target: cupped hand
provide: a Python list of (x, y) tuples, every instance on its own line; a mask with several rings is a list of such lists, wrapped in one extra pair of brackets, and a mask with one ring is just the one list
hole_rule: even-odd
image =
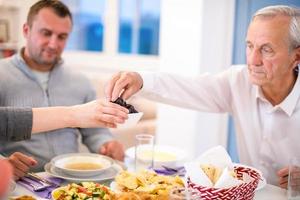
[(75, 118), (75, 122), (73, 124), (74, 127), (80, 127), (84, 128), (91, 127), (103, 127), (114, 128), (116, 127), (116, 123), (124, 123), (128, 116), (129, 110), (117, 104), (110, 102), (98, 100), (96, 100), (85, 104), (73, 106), (72, 109), (74, 113)]

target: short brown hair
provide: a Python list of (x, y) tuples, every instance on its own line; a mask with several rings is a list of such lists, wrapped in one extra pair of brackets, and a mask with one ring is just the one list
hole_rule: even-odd
[(58, 0), (39, 0), (39, 1), (32, 5), (30, 8), (27, 18), (27, 24), (30, 26), (32, 26), (32, 21), (33, 23), (34, 18), (38, 13), (41, 9), (46, 8), (51, 8), (58, 16), (63, 17), (69, 16), (71, 20), (72, 24), (73, 22), (72, 15), (68, 7), (60, 1)]

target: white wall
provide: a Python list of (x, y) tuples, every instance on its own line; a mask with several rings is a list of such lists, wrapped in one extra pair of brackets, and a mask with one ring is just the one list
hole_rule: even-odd
[(6, 18), (9, 20), (10, 26), (10, 33), (11, 41), (9, 42), (17, 42), (17, 44), (18, 48), (22, 47), (25, 44), (24, 39), (22, 32), (22, 25), (25, 23), (27, 16), (28, 11), (31, 5), (37, 1), (38, 0), (25, 0), (27, 1), (21, 0), (2, 0), (0, 6), (4, 7), (3, 8), (2, 10), (0, 7), (0, 11), (1, 15), (0, 18)]
[[(218, 72), (230, 66), (231, 60), (232, 38), (233, 26), (234, 0), (189, 0), (187, 4), (186, 0), (163, 0), (161, 14), (160, 57), (160, 70), (179, 74), (192, 75), (204, 72)], [(159, 114), (157, 138), (157, 143), (163, 144), (167, 144), (184, 148), (189, 152), (190, 157), (195, 157), (208, 148), (215, 145), (220, 144), (226, 145), (227, 123), (227, 115), (212, 114), (196, 112), (164, 105), (159, 105)]]

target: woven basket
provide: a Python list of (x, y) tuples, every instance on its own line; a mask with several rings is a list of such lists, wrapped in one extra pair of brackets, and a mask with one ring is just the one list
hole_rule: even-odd
[(196, 184), (192, 183), (189, 177), (188, 178), (187, 182), (189, 187), (196, 189), (200, 191), (201, 197), (202, 200), (251, 200), (254, 198), (255, 192), (256, 187), (257, 188), (258, 184), (261, 179), (261, 177), (260, 173), (253, 169), (242, 166), (235, 166), (234, 169), (237, 175), (237, 178), (242, 178), (244, 172), (253, 178), (253, 180), (247, 183), (244, 183), (234, 187), (223, 189), (214, 188), (201, 186)]

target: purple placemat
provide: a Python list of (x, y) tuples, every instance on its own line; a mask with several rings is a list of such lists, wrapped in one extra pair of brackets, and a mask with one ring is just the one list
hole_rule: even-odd
[[(22, 180), (22, 179), (16, 183), (22, 186), (38, 196), (47, 199), (51, 199), (51, 192), (55, 189), (58, 187), (52, 186), (50, 186), (41, 191), (37, 192), (33, 191), (33, 188), (29, 185), (23, 181)], [(54, 177), (53, 177), (46, 176), (42, 178), (44, 178), (51, 182), (56, 183), (54, 184), (60, 185), (63, 181), (63, 179)], [(24, 177), (22, 178), (29, 182), (30, 182), (35, 185), (42, 185), (39, 182), (26, 177)]]

